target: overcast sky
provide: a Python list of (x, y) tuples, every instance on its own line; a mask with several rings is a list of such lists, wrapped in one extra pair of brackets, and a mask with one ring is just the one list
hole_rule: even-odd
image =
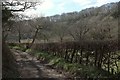
[(97, 6), (98, 7), (102, 5), (107, 3), (116, 2), (120, 1), (120, 0), (43, 0), (43, 3), (40, 5), (36, 6), (36, 10), (32, 9), (27, 10), (22, 14), (26, 14), (25, 15), (34, 17), (41, 16), (51, 16), (57, 14), (68, 13), (66, 12), (81, 11), (83, 9), (91, 7), (96, 7)]

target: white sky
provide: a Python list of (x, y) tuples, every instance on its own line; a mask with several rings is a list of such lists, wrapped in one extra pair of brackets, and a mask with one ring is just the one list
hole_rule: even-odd
[(24, 12), (20, 12), (20, 13), (25, 15), (34, 17), (47, 16), (51, 16), (57, 14), (68, 13), (66, 12), (81, 11), (83, 9), (91, 7), (96, 7), (96, 6), (98, 7), (102, 5), (107, 3), (116, 2), (120, 1), (120, 0), (43, 0), (43, 3), (42, 4), (35, 7), (36, 9), (37, 10), (31, 9), (27, 10)]

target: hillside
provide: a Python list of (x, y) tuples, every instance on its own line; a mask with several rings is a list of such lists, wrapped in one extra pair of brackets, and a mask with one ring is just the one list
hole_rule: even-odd
[[(64, 13), (60, 15), (56, 15), (52, 16), (37, 18), (38, 19), (27, 20), (16, 22), (13, 23), (14, 28), (12, 28), (12, 32), (9, 33), (8, 38), (9, 41), (18, 41), (19, 36), (19, 32), (20, 32), (21, 38), (21, 40), (24, 40), (33, 38), (34, 34), (35, 34), (36, 26), (39, 25), (43, 27), (43, 29), (39, 31), (38, 35), (37, 36), (38, 38), (37, 43), (38, 41), (45, 42), (51, 42), (56, 41), (54, 42), (63, 41), (69, 41), (83, 39), (91, 39), (89, 40), (98, 39), (102, 39), (100, 40), (107, 39), (116, 39), (118, 38), (117, 33), (118, 35), (118, 19), (119, 15), (118, 8), (118, 3), (111, 3), (103, 5), (100, 7), (93, 7), (85, 9), (79, 12)], [(15, 33), (17, 34), (14, 34)]]

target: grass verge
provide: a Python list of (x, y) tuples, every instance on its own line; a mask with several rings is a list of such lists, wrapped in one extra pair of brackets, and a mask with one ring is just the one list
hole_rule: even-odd
[(96, 78), (104, 78), (105, 77), (106, 78), (110, 76), (110, 74), (106, 71), (102, 69), (99, 69), (93, 66), (89, 66), (81, 65), (77, 63), (71, 63), (64, 60), (66, 59), (62, 58), (61, 58), (54, 56), (51, 54), (43, 52), (29, 50), (31, 51), (30, 54), (36, 57), (38, 57), (36, 58), (42, 61), (46, 61), (48, 64), (49, 65), (57, 69), (58, 70), (63, 70), (70, 73), (71, 74), (76, 77), (81, 77)]

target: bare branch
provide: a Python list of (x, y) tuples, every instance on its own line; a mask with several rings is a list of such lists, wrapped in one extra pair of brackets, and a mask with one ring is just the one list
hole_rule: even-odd
[[(2, 2), (2, 6), (4, 6), (8, 7), (8, 10), (11, 11), (16, 12), (21, 11), (25, 11), (27, 9), (35, 7), (37, 5), (39, 5), (42, 3), (43, 2), (39, 2), (40, 3), (38, 4), (38, 2), (23, 2), (18, 1), (16, 2)], [(21, 8), (15, 9), (11, 9), (11, 7), (15, 7), (14, 8), (18, 6), (24, 6)], [(3, 9), (4, 11), (4, 8)]]

